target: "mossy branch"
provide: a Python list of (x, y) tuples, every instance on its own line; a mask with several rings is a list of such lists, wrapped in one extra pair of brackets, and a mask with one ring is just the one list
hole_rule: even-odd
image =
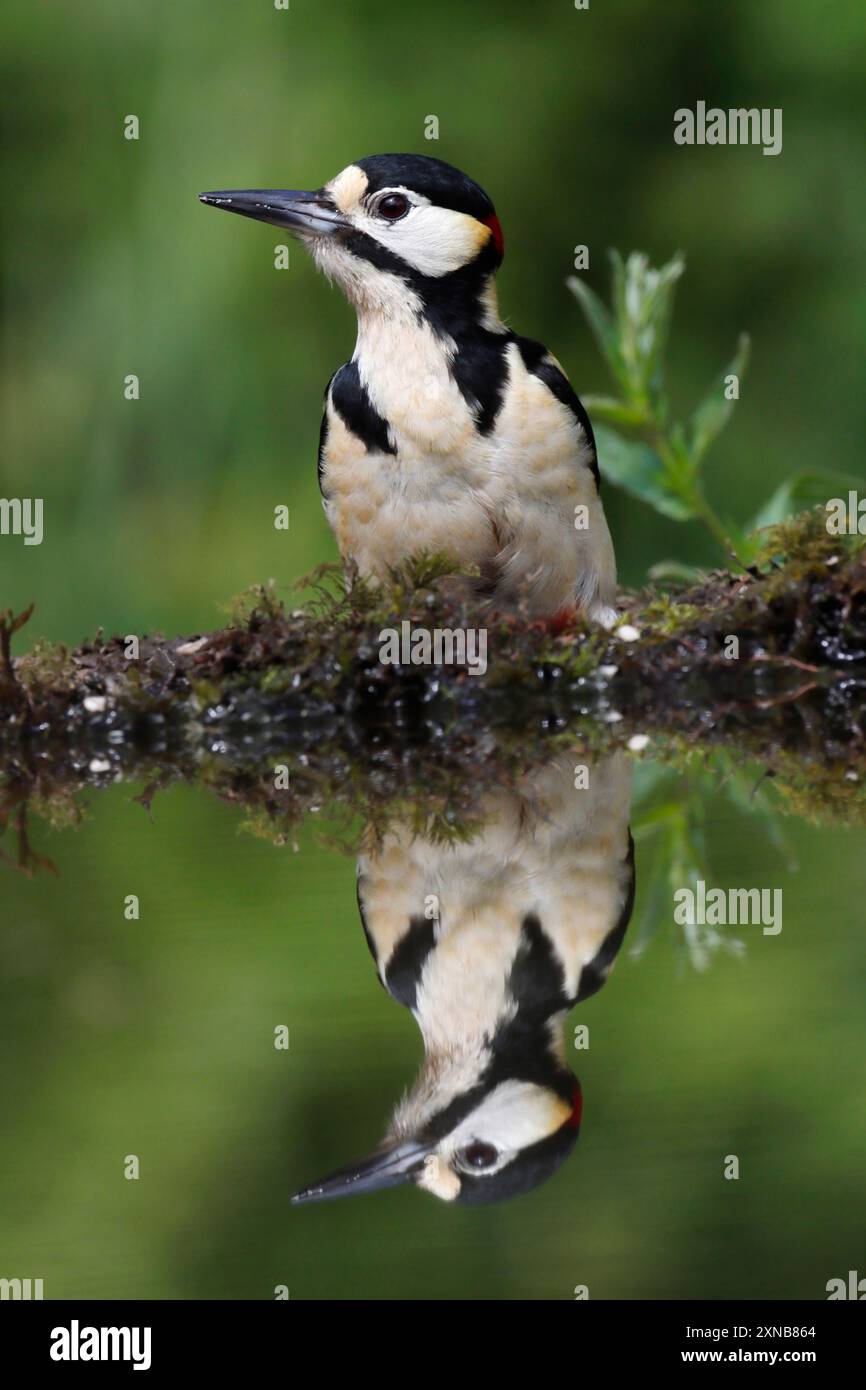
[[(128, 638), (99, 636), (73, 651), (41, 644), (5, 666), (0, 723), (0, 767), (10, 804), (33, 792), (68, 813), (71, 790), (137, 777), (152, 791), (178, 777), (195, 779), (283, 827), (286, 834), (305, 811), (328, 804), (371, 819), (395, 799), (414, 800), (455, 830), (484, 779), (540, 757), (557, 742), (580, 743), (592, 757), (622, 746), (687, 763), (709, 748), (726, 747), (756, 761), (812, 810), (854, 817), (863, 814), (866, 665), (866, 553), (861, 539), (829, 537), (820, 511), (776, 527), (766, 536), (759, 564), (743, 575), (715, 571), (691, 586), (621, 595), (623, 623), (611, 634), (577, 620), (563, 631), (513, 615), (487, 623), (487, 671), (471, 676), (463, 666), (387, 666), (379, 660), (379, 634), (408, 620), (414, 627), (459, 629), (482, 621), (430, 559), (407, 566), (380, 589), (356, 580), (347, 587), (335, 566), (317, 571), (313, 600), (288, 612), (271, 585), (247, 593), (225, 628), (187, 638), (142, 637), (132, 658)], [(290, 790), (275, 791), (272, 767), (283, 759), (293, 768)], [(9, 639), (21, 622), (6, 614), (0, 626)]]

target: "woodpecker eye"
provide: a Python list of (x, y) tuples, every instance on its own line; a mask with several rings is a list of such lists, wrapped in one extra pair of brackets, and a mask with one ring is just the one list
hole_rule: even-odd
[(464, 1167), (479, 1170), (485, 1169), (494, 1165), (499, 1156), (498, 1151), (493, 1145), (476, 1140), (459, 1151), (458, 1156), (459, 1161)]
[(404, 195), (397, 193), (384, 195), (375, 206), (374, 211), (376, 215), (392, 222), (400, 219), (408, 212), (410, 205), (409, 201)]

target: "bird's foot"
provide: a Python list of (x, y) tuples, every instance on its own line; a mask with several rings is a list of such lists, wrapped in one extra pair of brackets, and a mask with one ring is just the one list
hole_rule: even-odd
[(551, 616), (540, 623), (544, 630), (557, 637), (575, 626), (582, 613), (591, 621), (609, 631), (618, 619), (618, 615), (612, 607), (597, 601), (584, 610), (577, 604), (565, 604)]

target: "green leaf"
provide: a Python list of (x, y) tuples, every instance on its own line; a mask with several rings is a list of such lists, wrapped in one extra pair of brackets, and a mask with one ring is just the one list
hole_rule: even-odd
[(576, 298), (603, 354), (616, 379), (622, 383), (624, 379), (624, 365), (619, 346), (619, 336), (615, 320), (603, 302), (582, 278), (573, 275), (565, 282)]
[(755, 531), (777, 524), (786, 518), (815, 505), (822, 504), (834, 496), (846, 496), (849, 489), (857, 490), (863, 482), (852, 475), (836, 471), (802, 470), (785, 481), (759, 510), (748, 524), (748, 530)]
[(626, 429), (637, 429), (647, 426), (649, 422), (644, 411), (611, 397), (591, 396), (583, 396), (583, 403), (593, 422), (597, 420)]
[(694, 566), (673, 560), (664, 560), (655, 564), (649, 569), (647, 577), (653, 582), (668, 581), (691, 584), (697, 582), (706, 571)]
[(621, 255), (615, 248), (611, 248), (608, 253), (612, 268), (612, 300), (614, 308), (614, 312), (620, 331), (627, 322), (628, 316), (626, 305), (626, 268)]
[(603, 424), (595, 429), (600, 471), (603, 477), (653, 507), (661, 513), (679, 521), (684, 521), (694, 517), (695, 511), (688, 501), (671, 487), (664, 463), (650, 447), (638, 442), (625, 440)]
[(628, 374), (629, 386), (627, 394), (634, 402), (653, 401), (657, 415), (662, 405), (662, 357), (668, 331), (674, 286), (684, 270), (684, 259), (679, 254), (659, 270), (653, 269), (643, 253), (631, 253), (624, 264), (618, 252), (611, 252), (614, 281), (614, 300), (622, 354)]
[(732, 375), (741, 378), (747, 366), (750, 348), (749, 335), (741, 334), (734, 358), (718, 376), (705, 399), (693, 414), (690, 429), (690, 452), (696, 464), (700, 462), (707, 450), (725, 426), (733, 410), (734, 401), (726, 398), (726, 378)]
[(657, 271), (650, 270), (646, 277), (646, 312), (648, 324), (645, 340), (644, 359), (645, 380), (652, 399), (660, 405), (663, 379), (662, 360), (668, 337), (675, 287), (685, 269), (685, 258), (678, 252), (671, 260)]
[(761, 539), (754, 534), (751, 524), (742, 527), (735, 523), (728, 520), (725, 525), (732, 552), (743, 566), (753, 564), (757, 557), (761, 547)]

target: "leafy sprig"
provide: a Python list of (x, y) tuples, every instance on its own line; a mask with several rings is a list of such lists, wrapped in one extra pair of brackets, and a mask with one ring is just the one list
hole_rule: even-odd
[[(718, 375), (705, 396), (686, 420), (672, 420), (665, 380), (665, 358), (676, 286), (685, 271), (685, 258), (679, 253), (659, 269), (652, 268), (645, 254), (634, 252), (624, 260), (618, 252), (612, 251), (612, 307), (608, 307), (583, 279), (573, 275), (567, 282), (584, 313), (616, 385), (616, 396), (586, 396), (585, 403), (593, 422), (602, 474), (614, 484), (678, 522), (699, 521), (709, 530), (727, 560), (745, 566), (753, 563), (761, 544), (756, 532), (827, 498), (831, 492), (855, 486), (857, 481), (837, 472), (801, 470), (785, 481), (751, 519), (740, 522), (721, 517), (707, 499), (704, 483), (706, 457), (731, 418), (749, 358), (749, 335), (741, 334), (732, 359)], [(668, 564), (654, 570), (656, 579), (669, 570)], [(674, 565), (678, 577), (685, 577), (686, 566)]]

